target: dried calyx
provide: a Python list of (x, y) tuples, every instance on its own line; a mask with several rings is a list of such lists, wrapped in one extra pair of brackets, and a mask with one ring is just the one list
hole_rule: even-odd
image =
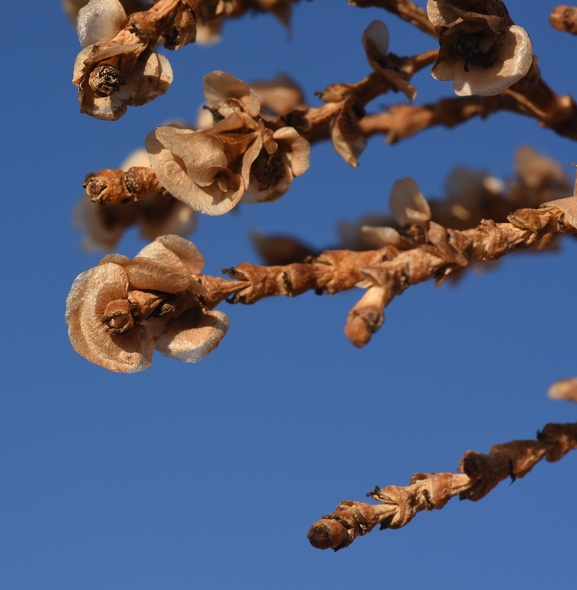
[(526, 31), (513, 23), (504, 4), (499, 0), (427, 0), (427, 13), (430, 20), (437, 28), (439, 34), (440, 48), (439, 56), (432, 70), (433, 77), (438, 80), (452, 80), (455, 93), (460, 96), (478, 94), (488, 96), (500, 94), (527, 74), (532, 63), (532, 43)]
[(153, 349), (157, 349), (164, 355), (188, 362), (197, 362), (217, 346), (228, 329), (228, 318), (221, 312), (212, 310), (205, 298), (207, 291), (202, 284), (201, 271), (204, 264), (203, 257), (193, 244), (178, 236), (167, 235), (159, 238), (146, 247), (132, 260), (119, 255), (110, 255), (103, 258), (98, 266), (83, 273), (75, 280), (67, 300), (66, 317), (71, 343), (77, 352), (92, 362), (116, 372), (134, 372), (150, 367)]

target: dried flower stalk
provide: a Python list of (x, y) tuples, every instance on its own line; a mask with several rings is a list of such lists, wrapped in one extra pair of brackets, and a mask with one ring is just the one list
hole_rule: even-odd
[(383, 529), (398, 529), (408, 524), (418, 512), (443, 508), (451, 498), (458, 495), (461, 500), (479, 501), (502, 481), (509, 478), (513, 481), (524, 476), (543, 458), (550, 462), (558, 461), (571, 450), (577, 449), (577, 423), (567, 424), (548, 423), (537, 435), (536, 440), (517, 440), (507, 443), (494, 445), (487, 454), (467, 451), (461, 459), (457, 473), (415, 473), (406, 487), (392, 485), (382, 488), (377, 487), (366, 495), (382, 503), (377, 505), (347, 500), (341, 502), (334, 511), (313, 524), (308, 533), (309, 542), (316, 548), (339, 550), (349, 546), (357, 537), (365, 535), (378, 525)]
[[(412, 247), (402, 251), (398, 246), (388, 245), (378, 249), (363, 252), (339, 251), (327, 251), (308, 262), (266, 267), (245, 263), (224, 271), (234, 278), (244, 281), (246, 285), (231, 296), (231, 303), (252, 304), (265, 297), (284, 295), (295, 296), (310, 290), (320, 293), (332, 294), (359, 286), (374, 289), (369, 298), (368, 312), (360, 315), (366, 318), (364, 329), (359, 323), (359, 309), (356, 305), (349, 315), (345, 332), (355, 346), (365, 346), (372, 334), (382, 323), (382, 319), (375, 316), (375, 302), (379, 301), (380, 311), (408, 287), (433, 278), (440, 284), (453, 274), (460, 272), (473, 263), (496, 260), (513, 251), (526, 248), (543, 246), (555, 233), (576, 233), (577, 229), (567, 220), (567, 215), (557, 205), (534, 209), (520, 209), (511, 214), (507, 223), (497, 223), (485, 219), (475, 228), (462, 231), (448, 229), (431, 221), (426, 231), (415, 229), (405, 235)], [(573, 203), (577, 198), (564, 199)]]

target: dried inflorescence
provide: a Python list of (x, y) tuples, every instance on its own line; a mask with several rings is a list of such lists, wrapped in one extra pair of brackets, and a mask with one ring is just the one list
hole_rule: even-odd
[(345, 330), (346, 335), (355, 346), (363, 347), (384, 322), (384, 308), (398, 295), (412, 285), (432, 279), (439, 285), (448, 279), (458, 276), (473, 264), (497, 260), (509, 253), (529, 248), (537, 249), (549, 245), (552, 235), (577, 233), (577, 196), (544, 203), (539, 209), (519, 209), (508, 216), (509, 221), (503, 224), (483, 219), (476, 227), (461, 231), (446, 228), (430, 219), (430, 208), (412, 179), (406, 179), (397, 183), (393, 190), (393, 210), (399, 230), (393, 227), (371, 228), (371, 237), (381, 245), (378, 249), (358, 252), (343, 250), (328, 251), (301, 263), (264, 267), (244, 263), (226, 271), (231, 276), (246, 283), (231, 298), (231, 302), (251, 304), (265, 297), (284, 295), (297, 296), (309, 290), (331, 294), (357, 287), (366, 288), (367, 292), (349, 313)]
[(123, 116), (128, 106), (144, 105), (167, 91), (174, 77), (168, 59), (153, 50), (160, 41), (167, 49), (175, 50), (196, 41), (207, 45), (218, 41), (223, 18), (238, 17), (249, 11), (271, 11), (287, 26), (290, 20), (292, 0), (158, 0), (152, 5), (145, 0), (64, 0), (64, 7), (71, 19), (77, 18), (78, 37), (83, 48), (77, 57), (74, 68), (73, 83), (77, 86), (81, 112), (100, 119), (115, 120)]
[[(128, 106), (140, 106), (167, 92), (173, 78), (172, 70), (167, 59), (152, 50), (159, 36), (150, 30), (139, 28), (137, 16), (149, 13), (134, 13), (131, 17), (131, 25), (122, 4), (117, 0), (91, 0), (88, 4), (79, 11), (77, 25), (78, 36), (83, 49), (78, 55), (74, 66), (73, 83), (77, 85), (81, 111), (99, 119), (115, 120), (123, 116)], [(141, 25), (148, 25), (148, 20), (144, 19)]]
[[(76, 351), (90, 361), (112, 371), (129, 373), (142, 370), (150, 366), (154, 348), (169, 357), (188, 362), (197, 362), (218, 346), (227, 331), (229, 323), (226, 314), (211, 309), (218, 301), (218, 297), (207, 298), (207, 289), (200, 274), (204, 265), (204, 259), (196, 247), (185, 239), (171, 234), (159, 238), (146, 247), (132, 260), (120, 255), (108, 255), (101, 260), (98, 266), (80, 274), (74, 282), (66, 302), (66, 320), (72, 345)], [(220, 294), (221, 300), (230, 293)]]
[(391, 485), (384, 488), (377, 487), (366, 495), (381, 503), (377, 505), (347, 500), (341, 502), (334, 511), (313, 524), (308, 533), (309, 542), (316, 548), (339, 550), (349, 546), (357, 537), (365, 535), (379, 524), (381, 529), (397, 529), (406, 525), (420, 512), (443, 508), (452, 497), (477, 501), (484, 497), (502, 481), (509, 478), (513, 481), (524, 476), (543, 458), (550, 462), (558, 461), (571, 450), (577, 449), (577, 424), (548, 424), (538, 432), (536, 440), (518, 440), (493, 446), (487, 455), (471, 451), (465, 453), (459, 465), (459, 473), (415, 473), (407, 487)]
[[(141, 182), (134, 182), (146, 176), (146, 169), (151, 171), (147, 152), (141, 149), (130, 154), (121, 166), (121, 170), (111, 172), (124, 172), (123, 183), (113, 185), (121, 189), (129, 202), (106, 205), (106, 198), (109, 194), (109, 190), (101, 190), (97, 196), (105, 202), (91, 202), (84, 196), (79, 200), (74, 213), (74, 225), (84, 233), (82, 245), (87, 251), (111, 251), (116, 245), (127, 228), (136, 225), (142, 238), (152, 240), (164, 234), (175, 234), (186, 238), (196, 227), (196, 215), (192, 209), (168, 194), (160, 184), (156, 183), (151, 187)], [(91, 178), (90, 176), (85, 187), (90, 190)]]
[(500, 94), (526, 75), (532, 63), (532, 43), (526, 31), (513, 23), (504, 4), (499, 0), (472, 1), (446, 0), (427, 0), (427, 11), (429, 19), (438, 28), (440, 47), (439, 57), (432, 71), (433, 77), (438, 80), (452, 80), (455, 93), (460, 96), (467, 96), (477, 94), (488, 96)]
[(309, 168), (310, 144), (291, 127), (274, 125), (260, 117), (261, 106), (256, 92), (247, 84), (227, 73), (217, 71), (205, 76), (204, 89), (208, 109), (213, 113), (215, 124), (206, 129), (196, 131), (169, 125), (156, 128), (147, 138), (146, 144), (152, 166), (161, 184), (175, 197), (197, 211), (211, 215), (220, 215), (230, 210), (241, 200), (252, 203), (276, 200), (287, 191), (294, 177), (300, 176)]

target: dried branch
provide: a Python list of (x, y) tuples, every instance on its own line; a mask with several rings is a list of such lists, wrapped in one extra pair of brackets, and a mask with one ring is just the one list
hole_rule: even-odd
[(349, 0), (350, 5), (362, 8), (373, 7), (382, 8), (394, 14), (413, 25), (419, 29), (437, 39), (438, 35), (433, 24), (429, 21), (426, 11), (419, 7), (409, 0)]
[(391, 485), (384, 488), (377, 487), (366, 495), (382, 503), (377, 505), (347, 500), (341, 502), (334, 511), (313, 524), (308, 533), (309, 542), (316, 548), (338, 550), (349, 546), (357, 537), (365, 535), (377, 525), (382, 529), (397, 529), (407, 525), (418, 512), (443, 508), (451, 498), (458, 495), (461, 500), (480, 500), (502, 481), (509, 478), (513, 481), (526, 475), (543, 458), (550, 462), (558, 461), (568, 452), (577, 448), (577, 424), (558, 424), (548, 423), (537, 435), (537, 440), (518, 440), (492, 446), (488, 455), (471, 451), (465, 453), (459, 464), (458, 473), (415, 473), (406, 487)]
[(246, 282), (246, 286), (232, 295), (230, 302), (252, 304), (265, 297), (284, 295), (295, 296), (310, 290), (320, 293), (334, 294), (361, 285), (370, 289), (349, 314), (345, 333), (355, 346), (363, 347), (383, 322), (383, 308), (410, 286), (434, 278), (441, 284), (454, 273), (459, 273), (473, 263), (498, 259), (510, 252), (531, 247), (542, 247), (555, 233), (573, 233), (577, 231), (568, 221), (564, 212), (556, 206), (549, 206), (539, 209), (520, 209), (511, 214), (507, 223), (497, 223), (485, 219), (475, 228), (462, 231), (448, 229), (431, 221), (425, 231), (416, 227), (410, 228), (403, 238), (413, 247), (403, 250), (392, 244), (378, 249), (363, 252), (339, 251), (328, 251), (308, 262), (266, 267), (245, 263), (224, 271), (232, 277)]

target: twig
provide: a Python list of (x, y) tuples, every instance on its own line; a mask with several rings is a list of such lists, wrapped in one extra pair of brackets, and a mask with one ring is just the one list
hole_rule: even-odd
[(418, 512), (443, 508), (451, 498), (458, 495), (462, 499), (477, 501), (484, 497), (503, 480), (509, 478), (513, 481), (526, 475), (543, 458), (550, 462), (558, 461), (568, 452), (577, 448), (577, 424), (556, 424), (550, 423), (537, 433), (537, 440), (518, 440), (492, 446), (488, 455), (471, 451), (465, 453), (459, 464), (458, 473), (417, 473), (413, 475), (408, 486), (404, 487), (392, 485), (382, 488), (377, 487), (366, 495), (382, 503), (377, 505), (347, 500), (341, 502), (334, 511), (313, 524), (308, 533), (309, 542), (316, 548), (338, 550), (349, 546), (357, 537), (365, 535), (377, 525), (382, 529), (397, 529), (407, 525)]

